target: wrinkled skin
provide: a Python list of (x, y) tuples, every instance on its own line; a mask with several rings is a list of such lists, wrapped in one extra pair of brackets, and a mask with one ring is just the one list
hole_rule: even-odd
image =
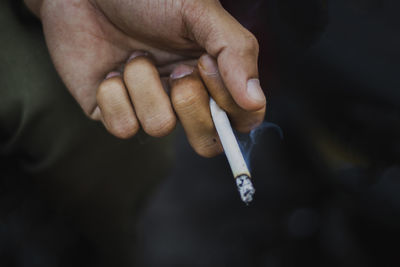
[[(42, 22), (47, 44), (55, 66), (66, 86), (88, 116), (96, 120), (100, 120), (111, 133), (121, 138), (127, 138), (134, 135), (141, 126), (150, 135), (158, 137), (166, 135), (172, 131), (178, 118), (182, 122), (191, 144), (201, 156), (214, 156), (222, 151), (208, 111), (208, 91), (229, 114), (236, 129), (246, 132), (257, 126), (263, 119), (266, 105), (264, 95), (259, 87), (257, 63), (258, 53), (258, 43), (254, 36), (225, 11), (218, 1), (212, 0), (197, 1), (190, 0), (26, 0), (26, 4), (39, 16)], [(147, 51), (137, 58), (127, 61), (131, 54), (137, 51)], [(247, 90), (249, 79), (256, 88), (250, 95)], [(216, 65), (209, 72), (206, 61)], [(171, 92), (167, 93), (159, 89), (160, 85)], [(151, 87), (149, 91), (144, 91), (146, 86)], [(193, 114), (188, 115), (189, 109)]]

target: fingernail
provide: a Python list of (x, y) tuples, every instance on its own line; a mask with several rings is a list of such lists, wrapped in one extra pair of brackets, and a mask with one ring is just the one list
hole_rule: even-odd
[(127, 63), (138, 57), (143, 56), (148, 56), (148, 53), (144, 51), (137, 51), (133, 52), (130, 56), (127, 61)]
[(250, 99), (259, 104), (265, 104), (266, 100), (265, 96), (261, 88), (259, 79), (249, 79), (247, 85), (247, 93)]
[(106, 80), (111, 78), (114, 77), (122, 75), (120, 73), (120, 72), (115, 71), (111, 71), (113, 72), (108, 73), (105, 78)]
[(201, 57), (200, 62), (200, 66), (206, 74), (217, 74), (218, 72), (218, 67), (216, 61), (209, 55), (205, 55)]
[(193, 73), (194, 69), (194, 67), (186, 65), (180, 65), (174, 69), (170, 76), (171, 79), (176, 80), (174, 79), (179, 79), (189, 75)]

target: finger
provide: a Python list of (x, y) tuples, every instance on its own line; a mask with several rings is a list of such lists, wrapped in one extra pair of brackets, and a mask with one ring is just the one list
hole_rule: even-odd
[(97, 92), (97, 102), (99, 109), (96, 109), (96, 117), (101, 119), (106, 128), (109, 132), (117, 137), (125, 139), (135, 135), (139, 129), (139, 124), (134, 112), (127, 92), (120, 74), (112, 71), (100, 85)]
[(155, 137), (161, 137), (170, 133), (174, 128), (176, 124), (176, 120), (169, 97), (165, 91), (162, 84), (157, 70), (149, 58), (142, 56), (134, 55), (127, 64), (124, 71), (124, 80), (127, 88), (137, 116), (144, 131), (148, 134)]
[(258, 71), (258, 53), (259, 47), (257, 39), (237, 21), (220, 5), (218, 1), (193, 1), (193, 4), (186, 8), (184, 12), (184, 20), (193, 39), (199, 42), (201, 46), (205, 48), (208, 53), (217, 59), (221, 76), (226, 86), (236, 103), (245, 110), (253, 111), (262, 109), (266, 104), (266, 99), (260, 85)]
[(174, 108), (187, 136), (189, 142), (195, 151), (200, 155), (204, 157), (212, 157), (222, 152), (223, 150), (212, 120), (209, 105), (209, 97), (198, 74), (192, 66), (182, 65), (176, 68), (171, 75), (171, 98)]
[(241, 132), (248, 132), (250, 131), (262, 123), (265, 113), (265, 106), (258, 110), (252, 111), (248, 111), (243, 109), (235, 102), (230, 93), (226, 88), (219, 72), (216, 60), (206, 53), (199, 60), (199, 71), (202, 79), (211, 95), (221, 108), (227, 112), (235, 129)]

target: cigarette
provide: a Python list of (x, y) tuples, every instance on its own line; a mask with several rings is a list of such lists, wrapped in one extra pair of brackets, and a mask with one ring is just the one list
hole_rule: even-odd
[(241, 200), (247, 204), (253, 200), (253, 196), (255, 192), (254, 188), (251, 181), (251, 176), (236, 138), (234, 134), (229, 120), (226, 112), (222, 110), (214, 100), (210, 97), (210, 108), (213, 121), (223, 147), (226, 156), (230, 166), (240, 194)]

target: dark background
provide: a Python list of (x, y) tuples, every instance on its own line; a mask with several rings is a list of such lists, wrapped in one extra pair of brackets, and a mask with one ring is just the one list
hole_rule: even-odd
[[(261, 132), (251, 156), (251, 166), (256, 192), (255, 200), (247, 207), (240, 200), (224, 156), (208, 159), (199, 158), (190, 148), (181, 130), (176, 135), (176, 164), (172, 172), (161, 184), (149, 199), (149, 204), (141, 211), (137, 230), (137, 247), (136, 251), (138, 266), (265, 266), (269, 267), (306, 266), (399, 266), (400, 210), (400, 84), (398, 75), (400, 68), (400, 3), (394, 0), (369, 0), (301, 1), (287, 0), (235, 1), (223, 1), (224, 6), (258, 37), (260, 44), (260, 70), (263, 86), (269, 97), (267, 120), (279, 125), (283, 133), (283, 140), (277, 131), (268, 128)], [(64, 266), (96, 266), (100, 253), (62, 215), (54, 214), (40, 199), (34, 185), (22, 179), (1, 179), (0, 266), (53, 266), (63, 258)], [(4, 164), (12, 174), (13, 158)]]

